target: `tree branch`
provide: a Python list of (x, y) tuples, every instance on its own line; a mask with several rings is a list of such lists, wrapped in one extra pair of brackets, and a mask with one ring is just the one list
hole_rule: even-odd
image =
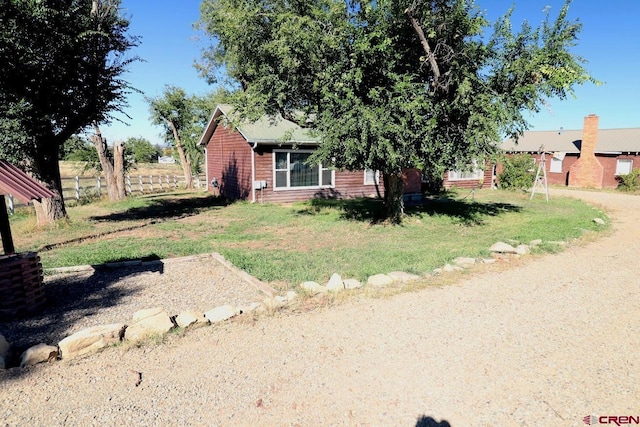
[(439, 85), (440, 71), (438, 65), (428, 43), (423, 31), (418, 22), (412, 15), (412, 8), (407, 8), (404, 12), (412, 26), (417, 35), (426, 54), (426, 57), (431, 67), (432, 71), (434, 75), (434, 80), (432, 85), (435, 89)]

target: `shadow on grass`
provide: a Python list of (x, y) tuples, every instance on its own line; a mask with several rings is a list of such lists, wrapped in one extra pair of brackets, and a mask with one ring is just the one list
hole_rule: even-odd
[[(40, 313), (8, 321), (0, 322), (0, 330), (11, 345), (11, 353), (6, 367), (19, 366), (21, 353), (32, 346), (41, 343), (55, 345), (65, 337), (82, 329), (100, 324), (124, 322), (128, 319), (109, 319), (109, 321), (91, 321), (92, 317), (97, 315), (102, 311), (128, 300), (136, 294), (135, 289), (117, 287), (118, 282), (126, 278), (150, 272), (164, 273), (163, 262), (152, 262), (130, 267), (107, 269), (97, 269), (91, 272), (83, 272), (57, 275), (45, 280), (46, 303)], [(12, 369), (10, 373), (10, 378), (16, 378), (27, 373), (25, 369)]]
[[(508, 203), (482, 203), (465, 200), (458, 200), (445, 197), (441, 198), (426, 199), (419, 203), (414, 203), (405, 206), (405, 212), (408, 217), (417, 216), (447, 216), (455, 218), (461, 223), (467, 225), (479, 225), (483, 223), (483, 218), (489, 216), (496, 216), (509, 212), (519, 212), (521, 207)], [(379, 223), (385, 221), (385, 208), (381, 199), (362, 198), (350, 199), (331, 199), (318, 198), (308, 201), (305, 207), (296, 213), (303, 215), (314, 215), (319, 213), (324, 209), (335, 209), (341, 211), (340, 217), (347, 220), (362, 221), (373, 223)]]
[(106, 215), (89, 217), (89, 220), (99, 222), (115, 222), (127, 220), (156, 220), (173, 219), (196, 215), (206, 210), (227, 206), (229, 203), (226, 199), (215, 196), (206, 196), (208, 197), (186, 198), (159, 198), (151, 200), (149, 206), (131, 208), (121, 212), (117, 212)]

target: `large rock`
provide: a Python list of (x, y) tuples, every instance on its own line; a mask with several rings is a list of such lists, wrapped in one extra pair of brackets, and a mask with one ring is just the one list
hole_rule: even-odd
[(125, 329), (125, 325), (120, 323), (90, 327), (80, 331), (63, 339), (57, 344), (60, 350), (60, 354), (63, 359), (71, 359), (95, 352), (104, 347), (120, 342), (124, 334)]
[(139, 341), (153, 336), (162, 335), (166, 333), (174, 327), (174, 325), (169, 316), (162, 308), (153, 308), (137, 311), (133, 316), (133, 323), (126, 328), (125, 335), (125, 339), (128, 341)]
[(237, 315), (238, 311), (236, 307), (229, 305), (224, 305), (210, 310), (204, 313), (205, 318), (212, 323), (217, 323), (222, 322), (231, 318)]
[(355, 289), (360, 288), (362, 287), (362, 283), (356, 279), (346, 279), (342, 282), (344, 283), (345, 289)]
[(502, 242), (497, 242), (489, 248), (489, 251), (492, 252), (497, 253), (516, 254), (517, 252), (516, 247), (515, 249), (512, 245)]
[(44, 362), (50, 361), (56, 359), (58, 355), (58, 347), (42, 343), (31, 347), (24, 352), (21, 356), (21, 360), (20, 367), (24, 367), (33, 365)]
[(325, 286), (325, 288), (329, 291), (341, 291), (345, 289), (345, 286), (343, 281), (340, 275), (336, 273), (334, 273), (331, 277), (329, 281)]
[(204, 314), (193, 310), (186, 310), (178, 315), (175, 320), (178, 326), (182, 328), (186, 328), (192, 326), (192, 325), (199, 326), (205, 325), (209, 323)]
[(310, 294), (313, 296), (314, 295), (321, 293), (326, 293), (328, 290), (323, 286), (316, 282), (312, 281), (308, 281), (301, 284), (300, 287), (305, 290)]
[(389, 276), (385, 274), (375, 274), (377, 275), (370, 276), (367, 281), (367, 285), (375, 286), (377, 287), (381, 287), (391, 285), (394, 281), (394, 279)]
[(519, 255), (526, 255), (530, 253), (531, 251), (529, 246), (527, 245), (521, 244), (516, 247), (516, 253)]
[(387, 274), (387, 275), (395, 281), (398, 281), (404, 283), (417, 280), (420, 279), (420, 276), (413, 274), (400, 271), (394, 271)]
[(0, 334), (0, 357), (1, 357), (5, 359), (7, 358), (10, 346), (8, 342), (2, 334)]

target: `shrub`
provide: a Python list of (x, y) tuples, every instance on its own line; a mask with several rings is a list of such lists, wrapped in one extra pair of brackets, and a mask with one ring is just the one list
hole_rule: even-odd
[(498, 175), (500, 189), (516, 190), (527, 189), (532, 188), (535, 177), (533, 157), (527, 154), (515, 154), (517, 155), (506, 156), (508, 155), (503, 156), (501, 160), (503, 167), (503, 172)]
[(637, 191), (640, 187), (640, 169), (634, 169), (631, 173), (623, 175), (618, 176), (617, 179), (619, 183), (617, 189), (621, 191), (630, 192)]

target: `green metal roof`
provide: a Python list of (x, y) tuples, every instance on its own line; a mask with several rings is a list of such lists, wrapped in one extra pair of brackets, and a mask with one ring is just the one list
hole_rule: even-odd
[[(319, 138), (310, 135), (309, 130), (301, 127), (295, 123), (285, 119), (280, 116), (272, 117), (265, 116), (254, 122), (245, 122), (238, 124), (236, 128), (250, 144), (271, 144), (294, 143), (302, 145), (316, 145), (320, 142)], [(218, 124), (225, 118), (233, 119), (233, 106), (224, 104), (217, 106), (199, 142), (199, 145), (206, 145)], [(221, 120), (220, 116), (224, 116)]]

